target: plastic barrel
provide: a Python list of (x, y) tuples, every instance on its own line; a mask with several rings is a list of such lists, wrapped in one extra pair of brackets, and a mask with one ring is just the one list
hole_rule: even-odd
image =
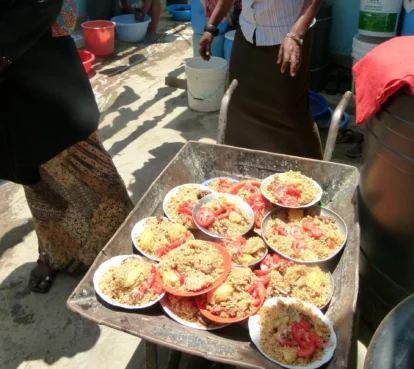
[(402, 26), (401, 35), (403, 36), (414, 35), (414, 11), (412, 11), (409, 13), (405, 12), (404, 14), (404, 18)]
[(398, 23), (401, 12), (403, 0), (361, 0), (360, 4), (359, 33), (366, 36), (387, 37), (392, 37), (396, 36)]
[(224, 94), (227, 70), (227, 62), (224, 58), (211, 57), (210, 61), (207, 62), (202, 60), (200, 56), (187, 60), (185, 68), (187, 79), (187, 90), (189, 107), (193, 110), (201, 112), (211, 112), (218, 111)]
[(224, 44), (224, 58), (225, 58), (227, 62), (229, 62), (231, 54), (232, 47), (236, 31), (234, 30), (226, 33), (224, 37), (225, 37)]
[(90, 21), (82, 24), (83, 31), (86, 45), (88, 50), (96, 56), (96, 57), (101, 58), (109, 57), (114, 51), (114, 41), (115, 23), (111, 21)]
[(388, 40), (390, 38), (377, 37), (373, 37), (357, 34), (353, 40), (352, 51), (352, 55), (354, 64), (358, 61), (362, 59), (366, 54), (372, 50), (377, 46), (382, 43)]
[[(224, 56), (224, 35), (222, 34), (215, 37), (212, 44), (212, 49), (211, 51), (213, 56), (221, 58), (225, 57)], [(193, 51), (194, 57), (198, 57), (199, 55), (199, 43), (202, 36), (202, 34), (198, 34), (194, 33), (193, 36)]]
[(120, 40), (124, 42), (129, 42), (133, 43), (142, 41), (146, 35), (149, 24), (151, 22), (151, 18), (146, 15), (143, 22), (136, 22), (133, 14), (126, 14), (126, 15), (122, 15), (112, 18), (112, 21), (115, 22), (117, 34)]

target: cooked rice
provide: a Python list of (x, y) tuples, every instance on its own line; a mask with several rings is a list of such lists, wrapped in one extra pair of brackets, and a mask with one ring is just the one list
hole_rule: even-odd
[(155, 277), (151, 270), (154, 264), (132, 257), (131, 257), (124, 260), (119, 267), (112, 266), (103, 274), (98, 284), (104, 294), (110, 298), (122, 304), (137, 306), (145, 305), (159, 298), (159, 295), (144, 287), (147, 280)]
[(245, 233), (249, 230), (251, 223), (251, 219), (246, 211), (240, 207), (238, 203), (230, 200), (221, 198), (220, 197), (216, 199), (203, 205), (216, 211), (222, 207), (226, 209), (233, 206), (235, 210), (230, 213), (229, 217), (219, 220), (217, 219), (210, 227), (206, 227), (209, 231), (214, 233), (220, 236), (224, 236), (228, 237), (237, 236), (241, 235)]
[(212, 321), (202, 315), (198, 308), (195, 297), (181, 297), (167, 294), (168, 304), (170, 309), (177, 317), (186, 322), (192, 323), (196, 325), (201, 328), (212, 328), (217, 327), (220, 325)]
[(220, 242), (229, 252), (232, 258), (232, 262), (237, 265), (241, 265), (246, 266), (250, 264), (254, 263), (262, 259), (266, 252), (266, 245), (261, 237), (251, 237), (247, 239), (243, 237), (237, 237), (225, 239)]
[(235, 183), (232, 180), (226, 177), (221, 177), (213, 180), (209, 183), (206, 186), (217, 192), (222, 193), (227, 193), (228, 189)]
[(196, 228), (193, 223), (191, 215), (187, 214), (180, 214), (178, 211), (179, 206), (186, 201), (190, 201), (192, 206), (191, 205), (191, 210), (197, 202), (204, 197), (212, 193), (206, 190), (202, 190), (200, 187), (193, 185), (189, 184), (183, 186), (179, 188), (174, 196), (172, 196), (167, 204), (168, 214), (174, 221), (185, 226), (188, 229), (192, 229)]
[[(339, 231), (337, 227), (335, 218), (316, 215), (312, 214), (312, 208), (305, 211), (301, 210), (295, 210), (295, 214), (301, 211), (301, 215), (297, 217), (288, 216), (286, 211), (282, 211), (273, 216), (268, 224), (264, 234), (270, 246), (282, 254), (295, 259), (306, 261), (317, 261), (326, 259), (335, 254), (344, 242), (345, 238)], [(292, 227), (299, 227), (303, 230), (302, 226), (305, 221), (311, 221), (316, 228), (320, 229), (323, 233), (321, 237), (317, 239), (310, 236), (310, 232), (303, 231), (306, 248), (299, 254), (295, 252), (292, 246), (296, 238), (290, 234)], [(273, 234), (272, 231), (282, 226), (286, 231), (288, 235)], [(289, 214), (293, 211), (290, 209)]]
[(297, 366), (306, 366), (316, 361), (321, 360), (324, 354), (324, 349), (318, 351), (309, 357), (305, 358), (297, 356), (298, 347), (284, 347), (279, 343), (275, 337), (276, 334), (281, 334), (292, 342), (290, 326), (293, 320), (299, 321), (302, 317), (306, 319), (310, 322), (312, 326), (311, 330), (316, 332), (322, 339), (324, 343), (324, 347), (329, 340), (331, 335), (329, 326), (325, 323), (316, 315), (299, 301), (294, 304), (289, 305), (279, 300), (276, 305), (269, 307), (263, 306), (259, 312), (260, 318), (260, 348), (271, 358), (277, 361), (288, 365)]
[(148, 254), (155, 257), (161, 257), (158, 253), (162, 249), (164, 249), (173, 243), (178, 241), (184, 243), (189, 240), (193, 239), (192, 234), (182, 225), (178, 223), (173, 223), (167, 219), (162, 217), (158, 217), (149, 219), (146, 221), (142, 232), (136, 237), (136, 241), (142, 250)]
[(267, 298), (278, 297), (293, 297), (312, 304), (320, 308), (324, 306), (330, 299), (332, 292), (331, 280), (328, 272), (324, 272), (319, 266), (312, 266), (297, 264), (291, 266), (288, 264), (284, 264), (288, 267), (274, 270), (270, 273), (270, 281), (267, 287)]
[[(197, 240), (193, 240), (188, 242), (167, 254), (161, 261), (159, 265), (159, 272), (162, 277), (164, 284), (178, 292), (196, 292), (212, 285), (224, 271), (223, 258), (221, 254), (209, 242)], [(180, 276), (185, 277), (184, 283), (181, 283)]]
[(275, 174), (270, 181), (268, 185), (264, 188), (264, 192), (269, 199), (276, 204), (280, 202), (276, 197), (273, 191), (269, 189), (269, 185), (277, 185), (279, 184), (288, 186), (292, 185), (301, 191), (297, 206), (303, 206), (309, 204), (315, 200), (320, 194), (320, 190), (317, 188), (315, 186), (312, 179), (308, 177), (301, 174), (301, 172), (290, 171), (282, 174)]
[(247, 291), (257, 278), (252, 271), (247, 267), (234, 267), (231, 271), (225, 282), (215, 290), (207, 294), (207, 310), (217, 316), (224, 318), (239, 318), (244, 317), (252, 313), (256, 308), (254, 304), (255, 299)]

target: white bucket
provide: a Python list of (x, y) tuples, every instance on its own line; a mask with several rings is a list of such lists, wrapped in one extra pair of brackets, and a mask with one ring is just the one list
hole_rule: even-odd
[(200, 57), (195, 57), (188, 60), (185, 67), (187, 79), (187, 88), (189, 107), (193, 110), (201, 112), (211, 112), (218, 111), (224, 94), (227, 70), (227, 61), (221, 58), (215, 57), (211, 57), (210, 61), (206, 62)]
[(361, 0), (360, 4), (359, 33), (366, 36), (387, 37), (392, 37), (396, 36), (398, 22), (402, 7), (403, 0)]

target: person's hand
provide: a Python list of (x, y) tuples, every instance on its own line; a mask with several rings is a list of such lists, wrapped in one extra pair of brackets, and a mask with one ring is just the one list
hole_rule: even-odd
[(277, 64), (281, 64), (281, 73), (285, 73), (288, 68), (290, 63), (290, 74), (293, 78), (299, 69), (301, 62), (301, 45), (296, 41), (288, 37), (286, 37), (281, 45), (278, 57)]
[(211, 54), (211, 47), (214, 37), (210, 32), (205, 32), (202, 37), (199, 44), (199, 53), (203, 60), (208, 61), (210, 60)]
[(136, 22), (143, 22), (145, 17), (145, 15), (142, 11), (135, 9), (134, 10), (134, 17)]

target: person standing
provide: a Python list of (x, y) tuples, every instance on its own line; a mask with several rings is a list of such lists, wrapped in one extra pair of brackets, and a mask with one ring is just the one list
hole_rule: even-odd
[[(309, 73), (314, 20), (321, 4), (321, 0), (242, 0), (242, 10), (237, 31), (233, 44), (229, 67), (229, 82), (235, 79), (239, 82), (229, 104), (227, 124), (224, 143), (229, 145), (284, 154), (318, 159), (322, 159), (322, 149), (318, 130), (311, 113), (309, 101)], [(233, 0), (219, 0), (207, 24), (199, 45), (200, 56), (205, 60), (209, 60), (211, 55), (211, 45), (214, 37), (218, 34), (217, 27), (232, 6)]]
[(124, 184), (98, 135), (99, 112), (90, 83), (74, 42), (70, 35), (76, 23), (76, 8), (73, 0), (17, 0), (0, 2), (0, 178), (24, 185), (27, 202), (31, 211), (39, 247), (39, 256), (36, 267), (32, 270), (28, 286), (32, 292), (48, 292), (57, 272), (77, 273), (86, 270), (128, 215), (132, 206)]

